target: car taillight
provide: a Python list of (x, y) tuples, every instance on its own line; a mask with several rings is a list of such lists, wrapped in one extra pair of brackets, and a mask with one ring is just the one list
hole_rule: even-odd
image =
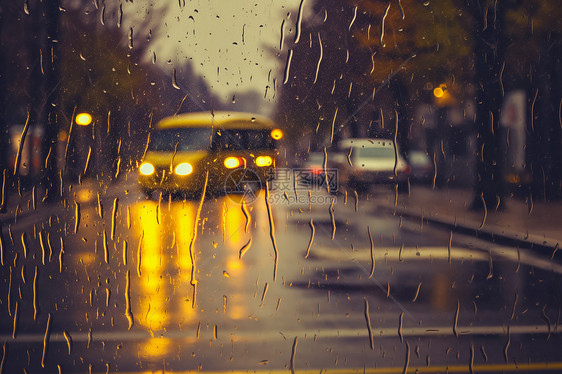
[(407, 174), (405, 175), (410, 175), (410, 174), (412, 170), (411, 166), (410, 165), (406, 165), (402, 171), (402, 173)]
[(321, 168), (313, 168), (312, 171), (313, 174), (318, 175), (322, 173), (323, 171), (323, 169)]

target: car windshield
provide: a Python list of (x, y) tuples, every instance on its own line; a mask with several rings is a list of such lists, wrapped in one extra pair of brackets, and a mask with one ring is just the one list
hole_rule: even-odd
[(391, 159), (395, 159), (395, 151), (393, 147), (358, 147), (352, 149), (357, 152), (358, 156), (364, 158), (372, 158)]
[(242, 129), (220, 129), (215, 131), (213, 138), (213, 150), (250, 150), (271, 149), (275, 149), (275, 142), (270, 135), (270, 130)]
[(208, 149), (210, 145), (211, 133), (210, 128), (173, 128), (169, 129), (164, 129), (156, 131), (152, 134), (148, 148), (148, 150), (153, 151), (171, 152), (172, 151), (191, 151)]

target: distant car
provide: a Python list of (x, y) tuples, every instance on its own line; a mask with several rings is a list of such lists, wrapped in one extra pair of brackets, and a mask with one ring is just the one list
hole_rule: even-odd
[(371, 185), (382, 184), (392, 184), (397, 185), (400, 191), (406, 190), (409, 176), (411, 172), (411, 168), (401, 155), (399, 150), (393, 140), (385, 139), (354, 138), (340, 141), (338, 144), (339, 153), (332, 157), (332, 165), (338, 168), (338, 176), (340, 185), (349, 187), (359, 191), (366, 191)]
[(408, 153), (407, 160), (412, 170), (410, 176), (411, 181), (425, 184), (433, 182), (434, 172), (434, 164), (429, 155), (425, 151), (421, 150), (410, 150)]
[(319, 186), (325, 183), (324, 166), (324, 152), (313, 152), (308, 155), (297, 170), (298, 172), (297, 178), (299, 184), (307, 187)]
[(282, 133), (271, 120), (253, 113), (215, 111), (187, 113), (165, 118), (158, 122), (155, 129), (151, 134), (146, 153), (139, 166), (138, 181), (142, 190), (149, 197), (155, 190), (167, 193), (196, 194), (204, 190), (216, 193), (242, 193), (249, 188), (263, 188), (274, 175), (277, 156), (277, 140), (282, 137)]

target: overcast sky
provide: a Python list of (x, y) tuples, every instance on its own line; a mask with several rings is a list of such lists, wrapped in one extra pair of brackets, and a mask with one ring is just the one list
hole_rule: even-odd
[[(275, 58), (275, 52), (280, 52), (281, 29), (284, 19), (285, 41), (293, 38), (300, 0), (244, 0), (226, 1), (196, 0), (192, 1), (176, 0), (145, 1), (136, 0), (122, 4), (123, 14), (122, 28), (125, 32), (132, 26), (136, 37), (146, 37), (148, 29), (152, 29), (150, 51), (155, 53), (157, 63), (169, 71), (171, 77), (173, 68), (177, 69), (177, 80), (181, 83), (181, 67), (190, 59), (196, 72), (204, 76), (210, 88), (224, 100), (232, 100), (233, 95), (249, 91), (259, 91), (264, 99), (263, 112), (267, 112), (273, 101), (273, 79), (277, 78), (277, 85), (282, 84), (285, 58)], [(148, 19), (148, 27), (141, 30), (141, 24)], [(285, 45), (282, 52), (286, 52)], [(305, 4), (313, 2), (309, 0)]]

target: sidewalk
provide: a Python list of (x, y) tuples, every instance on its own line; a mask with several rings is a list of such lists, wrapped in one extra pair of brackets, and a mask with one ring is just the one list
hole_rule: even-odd
[(410, 194), (399, 194), (397, 205), (394, 201), (383, 201), (380, 206), (394, 212), (398, 215), (421, 218), (425, 221), (448, 226), (455, 231), (467, 231), (494, 239), (509, 241), (517, 245), (537, 247), (552, 254), (562, 242), (562, 202), (546, 202), (542, 201), (528, 202), (520, 199), (505, 197), (505, 210), (496, 213), (495, 207), (489, 207), (486, 215), (482, 212), (469, 210), (473, 199), (473, 191), (469, 189), (449, 188), (439, 189), (423, 186), (411, 186)]

